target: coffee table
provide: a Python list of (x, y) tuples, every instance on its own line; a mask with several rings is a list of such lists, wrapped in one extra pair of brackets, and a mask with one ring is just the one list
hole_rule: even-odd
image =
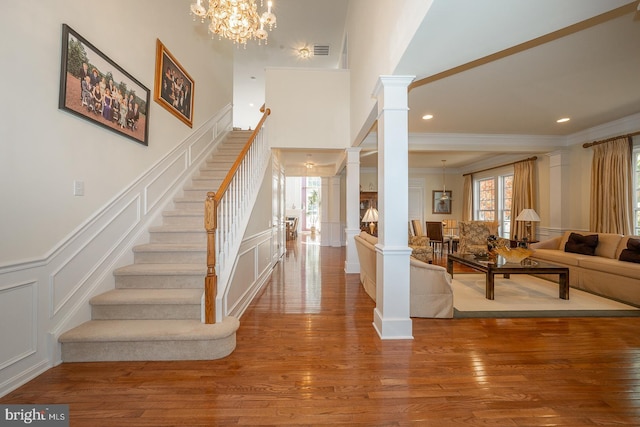
[(491, 259), (478, 257), (472, 254), (448, 254), (447, 263), (447, 271), (453, 276), (453, 262), (467, 266), (477, 271), (485, 273), (486, 277), (486, 299), (494, 300), (494, 276), (497, 274), (503, 274), (505, 278), (509, 278), (511, 274), (559, 274), (559, 298), (564, 299), (569, 299), (569, 268), (541, 261), (526, 259), (520, 263), (508, 263), (503, 258), (499, 256), (492, 260)]

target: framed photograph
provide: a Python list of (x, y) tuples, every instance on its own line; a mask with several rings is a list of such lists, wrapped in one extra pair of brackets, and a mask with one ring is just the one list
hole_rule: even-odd
[(190, 127), (193, 125), (193, 121), (194, 81), (186, 71), (170, 52), (166, 48), (159, 39), (157, 39), (156, 48), (156, 61), (154, 95), (154, 100), (161, 105), (171, 113)]
[[(432, 202), (433, 204), (433, 208), (432, 213), (437, 214), (451, 214), (451, 205), (452, 191), (448, 190), (445, 191), (433, 190), (433, 198)], [(444, 199), (442, 198), (445, 193), (448, 197)]]
[(67, 25), (62, 25), (62, 53), (59, 102), (59, 108), (142, 144), (148, 146), (149, 113), (150, 90), (142, 84)]

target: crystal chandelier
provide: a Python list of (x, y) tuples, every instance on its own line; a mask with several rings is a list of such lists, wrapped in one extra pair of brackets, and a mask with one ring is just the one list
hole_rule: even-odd
[[(271, 12), (272, 0), (267, 1), (268, 8), (262, 15), (258, 15), (255, 0), (208, 0), (208, 9), (202, 5), (203, 0), (199, 0), (191, 5), (191, 13), (196, 17), (200, 17), (203, 24), (206, 19), (211, 20), (208, 29), (211, 34), (216, 34), (221, 38), (227, 38), (238, 44), (246, 45), (247, 41), (251, 39), (258, 39), (259, 45), (263, 39), (267, 43), (268, 34), (265, 27), (271, 30), (276, 26), (276, 16)], [(263, 7), (263, 0), (260, 0), (260, 6)]]

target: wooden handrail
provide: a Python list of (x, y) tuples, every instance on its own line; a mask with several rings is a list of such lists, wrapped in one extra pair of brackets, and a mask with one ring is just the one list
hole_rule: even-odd
[(266, 108), (262, 117), (260, 121), (254, 130), (251, 136), (239, 154), (231, 169), (229, 171), (219, 188), (219, 189), (215, 196), (216, 204), (218, 204), (226, 192), (232, 180), (244, 157), (250, 148), (252, 144), (259, 132), (264, 123), (271, 112), (270, 109)]
[(206, 258), (207, 266), (207, 273), (205, 279), (204, 313), (206, 324), (212, 324), (216, 323), (216, 316), (215, 301), (217, 297), (217, 284), (218, 278), (216, 270), (216, 239), (218, 210), (221, 201), (228, 189), (245, 156), (251, 147), (267, 118), (271, 112), (269, 108), (265, 109), (264, 104), (260, 111), (264, 113), (262, 118), (256, 127), (251, 136), (239, 154), (233, 165), (225, 177), (217, 192), (208, 192), (205, 202), (205, 216), (204, 223), (207, 234), (207, 254)]

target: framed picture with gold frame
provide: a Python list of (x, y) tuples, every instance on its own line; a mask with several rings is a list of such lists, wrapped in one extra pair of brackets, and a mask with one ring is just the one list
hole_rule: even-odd
[(159, 39), (157, 39), (156, 48), (156, 62), (154, 92), (154, 100), (161, 105), (172, 114), (190, 127), (193, 127), (193, 109), (195, 82), (173, 55), (169, 51)]
[[(444, 191), (433, 190), (433, 205), (432, 214), (451, 214), (451, 203), (452, 191), (448, 190)], [(446, 195), (445, 199), (442, 197)]]

